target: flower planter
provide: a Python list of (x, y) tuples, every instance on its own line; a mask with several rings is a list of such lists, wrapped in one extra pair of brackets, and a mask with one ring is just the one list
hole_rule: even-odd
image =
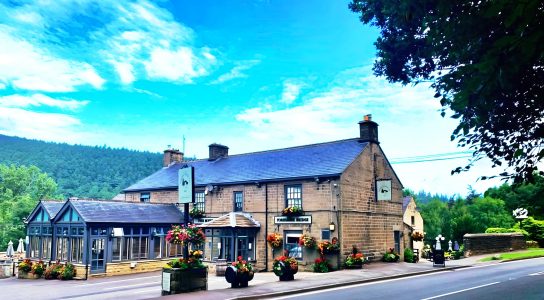
[(236, 267), (232, 266), (228, 266), (226, 270), (225, 271), (225, 277), (228, 283), (231, 283), (231, 288), (239, 288), (248, 287), (248, 282), (252, 280), (254, 276), (254, 272), (247, 272), (239, 273)]
[(18, 278), (21, 279), (39, 279), (40, 277), (39, 275), (32, 273), (23, 271), (19, 271), (18, 274)]
[(197, 290), (207, 290), (207, 274), (208, 276), (207, 268), (191, 269), (168, 268), (164, 268), (162, 272), (162, 295), (168, 295), (189, 292)]
[(294, 276), (298, 271), (298, 266), (297, 264), (296, 268), (292, 268), (291, 266), (287, 265), (282, 261), (281, 260), (278, 264), (280, 268), (281, 269), (274, 269), (274, 273), (278, 276), (280, 281), (289, 281), (294, 280)]
[(355, 264), (351, 265), (345, 265), (345, 269), (362, 269), (363, 265), (364, 264)]
[(339, 254), (337, 253), (327, 253), (329, 254), (325, 254), (325, 257), (329, 263), (332, 270), (338, 270), (339, 268)]

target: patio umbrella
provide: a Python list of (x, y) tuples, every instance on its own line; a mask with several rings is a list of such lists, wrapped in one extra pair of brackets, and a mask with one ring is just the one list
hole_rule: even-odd
[(24, 241), (21, 237), (21, 239), (19, 239), (18, 247), (17, 248), (17, 252), (19, 253), (23, 253), (25, 252), (24, 245)]
[(14, 243), (10, 240), (8, 244), (8, 247), (6, 251), (6, 256), (11, 257), (13, 257), (14, 253), (13, 244)]

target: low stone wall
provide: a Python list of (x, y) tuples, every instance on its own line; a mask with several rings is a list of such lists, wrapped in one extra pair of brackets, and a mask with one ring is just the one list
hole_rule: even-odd
[(492, 234), (465, 234), (463, 238), (465, 250), (465, 257), (481, 254), (503, 252), (526, 249), (526, 244), (524, 236), (519, 233), (494, 233)]
[(158, 271), (162, 269), (170, 259), (165, 259), (163, 260), (150, 260), (128, 261), (107, 263), (106, 270), (106, 276), (111, 276), (131, 274), (142, 273), (147, 272)]

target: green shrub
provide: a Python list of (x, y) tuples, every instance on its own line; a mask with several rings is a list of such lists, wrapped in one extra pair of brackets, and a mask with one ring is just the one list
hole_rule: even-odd
[(382, 261), (387, 262), (398, 262), (400, 258), (400, 256), (399, 254), (395, 252), (393, 248), (391, 248), (390, 247), (389, 252), (385, 253), (382, 258)]
[(315, 259), (313, 267), (313, 271), (315, 272), (322, 273), (326, 273), (332, 270), (332, 269), (330, 265), (326, 259), (322, 257)]
[(65, 280), (70, 280), (74, 278), (76, 274), (76, 270), (73, 264), (70, 263), (66, 263), (60, 270), (58, 275), (58, 279)]
[(405, 262), (414, 263), (415, 261), (415, 256), (412, 249), (410, 248), (405, 248), (404, 251), (404, 260)]
[(536, 220), (532, 217), (528, 218), (522, 222), (522, 229), (526, 230), (528, 233), (528, 239), (531, 240), (537, 241), (540, 246), (540, 247), (544, 247), (544, 220)]
[(58, 261), (54, 264), (52, 264), (45, 270), (44, 274), (44, 278), (49, 280), (50, 279), (56, 279), (58, 278), (63, 266)]
[(526, 239), (529, 235), (527, 231), (522, 229), (516, 228), (500, 228), (492, 227), (486, 229), (485, 233), (519, 233), (523, 234)]

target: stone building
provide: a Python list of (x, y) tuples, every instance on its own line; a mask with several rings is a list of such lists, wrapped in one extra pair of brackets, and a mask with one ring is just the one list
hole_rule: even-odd
[(413, 240), (412, 235), (416, 232), (424, 234), (424, 222), (420, 212), (415, 201), (412, 197), (405, 197), (403, 200), (403, 220), (405, 228), (404, 235), (404, 246), (410, 248), (414, 250), (418, 250), (419, 258), (421, 255), (424, 244), (423, 240)]
[[(338, 240), (342, 256), (347, 255), (355, 244), (369, 259), (378, 259), (391, 247), (402, 254), (403, 244), (401, 240), (403, 230), (402, 185), (381, 148), (378, 139), (378, 124), (372, 121), (369, 115), (359, 123), (359, 137), (355, 138), (289, 148), (234, 155), (229, 155), (227, 146), (216, 144), (209, 145), (209, 158), (195, 161), (183, 161), (183, 153), (169, 148), (164, 153), (164, 167), (124, 190), (126, 202), (178, 203), (178, 170), (187, 165), (193, 166), (195, 170), (195, 202), (192, 206), (204, 212), (204, 217), (193, 220), (204, 228), (207, 238), (204, 249), (205, 260), (212, 261), (218, 258), (232, 260), (239, 255), (254, 262), (257, 268), (270, 270), (273, 258), (281, 253), (272, 249), (266, 242), (267, 234), (278, 233), (283, 236), (283, 248), (300, 260), (302, 266), (313, 263), (297, 244), (300, 234), (309, 234), (318, 240)], [(295, 206), (301, 208), (304, 212), (302, 216), (291, 218), (282, 216), (283, 208)]]

